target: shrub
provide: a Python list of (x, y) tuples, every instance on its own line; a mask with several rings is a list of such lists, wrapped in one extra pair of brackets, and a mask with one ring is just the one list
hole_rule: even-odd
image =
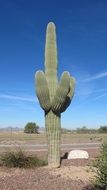
[(26, 168), (37, 167), (47, 165), (47, 161), (39, 158), (38, 157), (34, 155), (30, 156), (31, 155), (27, 156), (22, 150), (18, 151), (13, 151), (7, 152), (2, 155), (1, 154), (0, 161), (2, 166), (13, 167)]
[(25, 127), (24, 132), (26, 133), (30, 133), (30, 134), (34, 133), (38, 133), (39, 126), (36, 125), (36, 123), (30, 122), (28, 122)]
[(107, 133), (107, 126), (101, 126), (98, 131), (100, 132), (98, 133)]
[(97, 175), (95, 181), (95, 190), (97, 187), (97, 190), (107, 190), (107, 143), (104, 143), (101, 148), (100, 154), (96, 160), (95, 159), (94, 165), (97, 169), (96, 171)]

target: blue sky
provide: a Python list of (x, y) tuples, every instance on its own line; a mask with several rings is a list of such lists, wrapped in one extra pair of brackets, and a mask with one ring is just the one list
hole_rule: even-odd
[(31, 121), (35, 122), (42, 127), (44, 126), (44, 115), (43, 111), (40, 107), (35, 95), (34, 76), (36, 71), (40, 69), (44, 70), (44, 56), (45, 36), (46, 26), (48, 22), (52, 21), (56, 24), (57, 32), (58, 54), (58, 61), (59, 59), (58, 67), (59, 77), (64, 70), (70, 71), (68, 72), (76, 78), (76, 84), (75, 95), (69, 108), (62, 115), (62, 127), (75, 128), (85, 126), (93, 128), (98, 127), (101, 125), (107, 125), (107, 1), (105, 0), (58, 0), (51, 1), (47, 0), (44, 1), (40, 0), (0, 0), (0, 127), (14, 126), (23, 127), (27, 122)]

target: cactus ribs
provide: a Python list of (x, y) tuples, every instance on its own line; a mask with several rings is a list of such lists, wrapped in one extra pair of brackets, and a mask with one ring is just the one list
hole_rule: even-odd
[(37, 71), (35, 76), (36, 86), (36, 93), (40, 104), (45, 113), (45, 124), (47, 137), (48, 149), (48, 165), (51, 167), (59, 167), (60, 165), (60, 148), (61, 128), (61, 113), (65, 111), (69, 105), (72, 99), (74, 94), (75, 80), (74, 78), (70, 76), (69, 72), (63, 72), (63, 73), (59, 82), (58, 83), (57, 70), (57, 53), (56, 34), (55, 27), (54, 23), (50, 22), (47, 26), (46, 36), (45, 55), (45, 72), (41, 71)]

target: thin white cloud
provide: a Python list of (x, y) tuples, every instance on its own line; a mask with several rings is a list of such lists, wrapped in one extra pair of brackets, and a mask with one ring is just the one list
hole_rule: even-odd
[(82, 80), (80, 81), (83, 82), (88, 82), (100, 79), (106, 77), (107, 77), (107, 71), (105, 72), (99, 73), (95, 75)]
[(105, 89), (99, 89), (93, 91), (95, 92), (102, 92), (107, 91), (107, 88), (103, 88)]
[(95, 98), (95, 100), (97, 100), (106, 96), (107, 96), (107, 93), (103, 94)]
[(4, 94), (2, 94), (1, 96), (0, 94), (0, 99), (4, 99), (17, 100), (31, 102), (37, 102), (37, 99), (33, 97), (32, 98), (24, 97), (16, 96)]

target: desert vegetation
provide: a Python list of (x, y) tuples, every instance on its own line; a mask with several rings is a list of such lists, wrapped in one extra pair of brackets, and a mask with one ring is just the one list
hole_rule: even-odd
[(100, 152), (98, 156), (95, 160), (93, 166), (97, 169), (95, 170), (96, 172), (96, 176), (94, 182), (94, 188), (98, 190), (107, 190), (107, 142), (102, 144)]
[[(47, 142), (46, 137), (46, 133), (44, 132), (38, 134), (36, 133), (25, 133), (24, 134), (23, 129), (19, 129), (18, 131), (14, 131), (14, 128), (11, 132), (11, 130), (4, 129), (3, 131), (0, 131), (0, 144), (5, 144), (9, 143), (9, 144), (17, 142), (24, 143), (44, 144), (48, 143)], [(96, 133), (81, 133), (83, 132), (79, 133), (74, 131), (71, 132), (66, 129), (67, 130), (63, 129), (65, 130), (62, 129), (61, 138), (61, 143), (79, 143), (96, 142), (101, 142), (106, 141), (107, 137), (107, 133), (99, 133), (97, 130)]]
[[(79, 189), (80, 190), (106, 190), (107, 188), (107, 143), (104, 143), (102, 146), (98, 156), (94, 161), (94, 162), (90, 160), (90, 162), (86, 160), (71, 160), (69, 164), (65, 165), (61, 164), (61, 168), (59, 169), (48, 168), (46, 160), (42, 159), (37, 156), (32, 155), (30, 156), (26, 155), (23, 151), (10, 152), (6, 152), (6, 153), (0, 156), (0, 180), (1, 184), (0, 189), (7, 189), (7, 186), (9, 190), (13, 188), (13, 187), (18, 190), (20, 186), (23, 190), (26, 186), (26, 189), (36, 189), (41, 190), (44, 186), (44, 189), (50, 190), (51, 187), (54, 190), (57, 188), (61, 190), (69, 189), (69, 187), (73, 190)], [(23, 170), (20, 168), (24, 168)], [(19, 168), (18, 170), (16, 169)]]
[(27, 123), (24, 129), (24, 133), (28, 133), (33, 134), (38, 133), (39, 126), (35, 123), (34, 122), (31, 122)]
[(40, 158), (35, 155), (28, 155), (23, 151), (20, 149), (21, 150), (8, 151), (0, 155), (0, 166), (12, 167), (25, 168), (31, 168), (38, 167), (42, 166), (47, 165), (47, 160), (42, 158)]
[(75, 129), (76, 130), (71, 130), (71, 132), (73, 132), (83, 134), (97, 133), (107, 133), (107, 126), (100, 126), (98, 129), (92, 128), (93, 129), (89, 128), (85, 127), (87, 126), (83, 126), (83, 127)]

